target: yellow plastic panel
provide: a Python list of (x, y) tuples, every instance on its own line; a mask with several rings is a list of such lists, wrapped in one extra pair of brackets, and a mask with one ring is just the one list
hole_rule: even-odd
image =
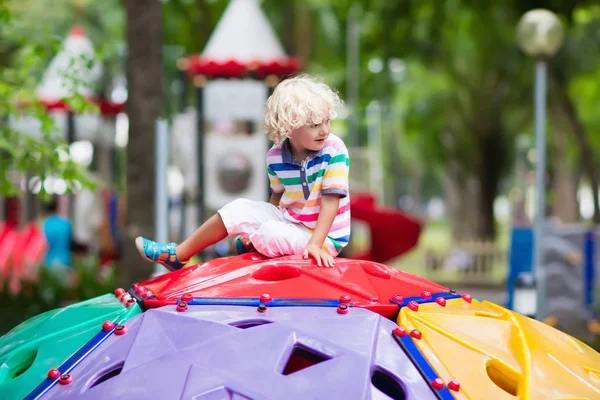
[(435, 303), (420, 304), (417, 312), (403, 306), (398, 318), (398, 324), (410, 331), (416, 329), (422, 332), (422, 339), (414, 341), (435, 370), (446, 383), (456, 379), (460, 384), (460, 391), (451, 393), (458, 399), (480, 400), (484, 399), (563, 400), (600, 399), (600, 354), (581, 342), (566, 334), (535, 320), (526, 317), (489, 302), (481, 302), (474, 300), (470, 303), (460, 298), (447, 300), (445, 307)]

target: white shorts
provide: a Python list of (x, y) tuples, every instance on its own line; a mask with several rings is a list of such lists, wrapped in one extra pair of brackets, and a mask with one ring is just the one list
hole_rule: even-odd
[(285, 219), (280, 209), (270, 203), (239, 198), (229, 203), (218, 211), (229, 235), (244, 234), (248, 236), (255, 249), (260, 253), (268, 257), (277, 257), (289, 255), (301, 255), (312, 235), (310, 231), (302, 225)]

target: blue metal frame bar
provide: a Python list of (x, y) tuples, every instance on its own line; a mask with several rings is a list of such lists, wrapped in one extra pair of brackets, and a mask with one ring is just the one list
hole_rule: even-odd
[(408, 332), (404, 337), (393, 334), (394, 337), (404, 351), (427, 382), (434, 394), (441, 400), (454, 400), (454, 397), (446, 385), (443, 389), (434, 389), (431, 383), (434, 379), (439, 378), (441, 379), (420, 351), (417, 346), (413, 341)]
[(425, 298), (421, 296), (406, 297), (401, 303), (393, 299), (388, 300), (392, 303), (397, 304), (401, 307), (399, 308), (406, 307), (410, 301), (414, 301), (419, 304), (431, 303), (435, 302), (437, 298), (443, 298), (447, 300), (452, 299), (461, 298), (462, 295), (457, 293), (443, 292), (433, 293), (431, 298)]
[[(247, 306), (258, 307), (261, 303), (271, 307), (307, 306), (320, 307), (337, 307), (341, 304), (339, 300), (327, 299), (311, 299), (289, 298), (276, 298), (269, 302), (261, 302), (260, 299), (254, 298), (207, 298), (195, 297), (193, 300), (185, 302), (189, 305), (220, 305), (243, 306)], [(349, 303), (347, 306), (352, 307), (353, 303)], [(179, 299), (177, 304), (182, 301)]]
[(60, 374), (59, 377), (53, 380), (47, 378), (38, 385), (24, 400), (35, 400), (40, 398), (59, 382), (60, 376), (69, 373), (86, 357), (99, 346), (113, 333), (116, 326), (129, 318), (126, 316), (122, 316), (114, 321), (114, 327), (108, 331), (100, 330), (100, 332), (93, 337), (59, 367)]

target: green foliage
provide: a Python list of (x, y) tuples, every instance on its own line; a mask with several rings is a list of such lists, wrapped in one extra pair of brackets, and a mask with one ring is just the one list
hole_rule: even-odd
[(71, 270), (65, 271), (42, 267), (39, 272), (39, 277), (35, 282), (29, 281), (22, 281), (20, 290), (16, 293), (12, 293), (9, 287), (9, 282), (0, 280), (0, 336), (24, 320), (50, 310), (112, 292), (116, 286), (115, 271), (115, 266), (108, 269), (99, 269), (97, 259), (90, 259), (86, 261), (76, 261)]
[[(96, 183), (91, 180), (83, 168), (69, 158), (69, 150), (63, 139), (59, 137), (55, 121), (36, 97), (35, 90), (49, 61), (60, 49), (61, 42), (72, 25), (74, 15), (73, 2), (65, 0), (46, 2), (27, 0), (18, 1), (4, 0), (0, 2), (0, 18), (2, 22), (0, 29), (0, 115), (3, 119), (0, 123), (0, 193), (8, 195), (19, 195), (21, 173), (27, 173), (38, 178), (42, 182), (47, 177), (59, 177), (64, 179), (68, 192), (83, 187), (93, 187)], [(64, 100), (74, 114), (96, 112), (98, 108), (78, 93), (82, 84), (80, 78), (91, 70), (96, 58), (72, 59), (69, 73), (63, 75), (69, 94)], [(105, 32), (110, 30), (116, 35), (122, 28), (122, 21), (117, 21), (121, 7), (108, 7), (104, 2), (101, 6), (88, 3), (91, 26)], [(102, 56), (108, 65), (108, 73), (113, 72), (110, 63), (121, 62), (115, 57), (119, 49), (120, 40), (96, 40), (101, 44), (97, 56)], [(41, 135), (37, 136), (13, 129), (10, 122), (20, 118), (32, 118), (38, 121)], [(104, 24), (93, 16), (105, 14), (109, 22)], [(41, 184), (40, 196), (47, 197), (46, 188)], [(94, 37), (95, 29), (91, 29)]]

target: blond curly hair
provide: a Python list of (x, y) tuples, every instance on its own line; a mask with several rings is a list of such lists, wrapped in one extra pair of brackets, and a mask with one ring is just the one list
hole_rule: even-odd
[(290, 134), (294, 130), (308, 124), (318, 124), (327, 119), (334, 119), (337, 115), (337, 109), (343, 103), (336, 92), (326, 84), (311, 76), (304, 74), (283, 81), (276, 87), (273, 93), (266, 102), (265, 127), (270, 139), (276, 144), (281, 144)]

